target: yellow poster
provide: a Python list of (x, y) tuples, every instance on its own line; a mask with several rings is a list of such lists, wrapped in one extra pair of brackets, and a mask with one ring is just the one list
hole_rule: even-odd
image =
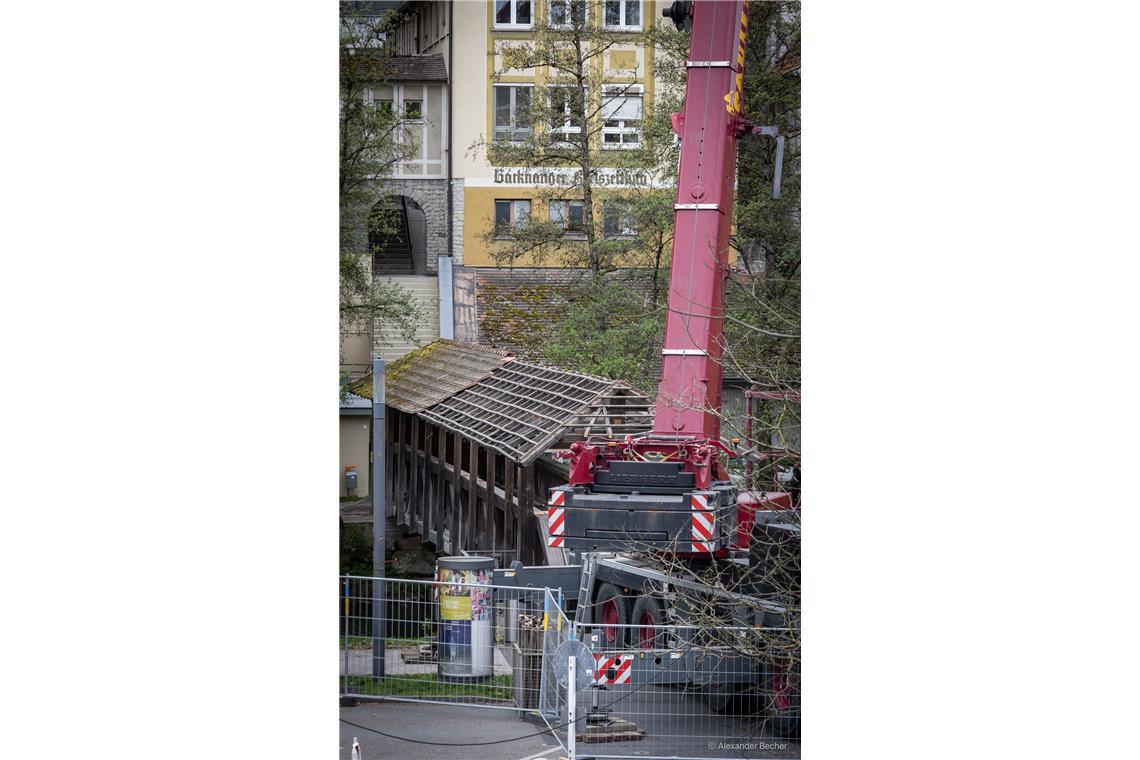
[(471, 599), (470, 595), (457, 596), (444, 593), (440, 595), (441, 614), (441, 618), (445, 620), (462, 620), (467, 621), (471, 620)]

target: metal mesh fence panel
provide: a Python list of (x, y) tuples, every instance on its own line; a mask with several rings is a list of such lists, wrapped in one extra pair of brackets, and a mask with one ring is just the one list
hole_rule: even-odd
[(567, 688), (558, 682), (556, 653), (561, 645), (573, 635), (573, 626), (562, 610), (561, 600), (552, 592), (548, 592), (546, 599), (544, 619), (542, 675), (541, 714), (553, 731), (559, 742), (566, 747), (568, 713)]
[(747, 627), (704, 628), (695, 626), (656, 626), (649, 636), (640, 626), (619, 626), (618, 647), (595, 626), (575, 625), (576, 636), (589, 645), (596, 664), (591, 685), (577, 693), (577, 714), (584, 717), (574, 725), (577, 754), (597, 758), (799, 758), (800, 703), (798, 636), (790, 629)]
[(341, 576), (340, 581), (340, 694), (350, 697), (459, 704), (539, 713), (544, 645), (541, 623), (545, 605), (546, 589), (503, 587), (484, 584)]

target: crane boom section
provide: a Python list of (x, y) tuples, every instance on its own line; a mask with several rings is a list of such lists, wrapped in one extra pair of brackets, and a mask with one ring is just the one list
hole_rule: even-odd
[(661, 375), (653, 433), (657, 435), (703, 437), (716, 442), (719, 438), (722, 373), (723, 304), (733, 206), (737, 125), (741, 114), (744, 47), (748, 25), (745, 1), (699, 0), (692, 5), (691, 43), (683, 111), (673, 124), (681, 138), (680, 161), (675, 211), (675, 226)]

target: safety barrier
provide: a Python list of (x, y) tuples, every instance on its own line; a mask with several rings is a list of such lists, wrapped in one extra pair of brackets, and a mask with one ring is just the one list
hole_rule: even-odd
[(341, 694), (353, 697), (380, 697), (393, 700), (458, 703), (538, 712), (543, 645), (541, 623), (548, 593), (545, 589), (505, 587), (476, 583), (438, 583), (434, 581), (343, 576), (340, 580), (341, 612), (340, 670)]
[[(731, 626), (660, 625), (647, 630), (644, 626), (576, 623), (567, 617), (558, 589), (341, 576), (340, 694), (348, 697), (461, 705), (512, 711), (549, 729), (570, 758), (799, 758), (799, 638), (792, 629)], [(575, 638), (591, 651), (574, 662), (589, 671), (583, 688), (567, 686), (565, 652)]]
[(618, 626), (617, 645), (607, 645), (599, 625), (574, 625), (574, 635), (589, 646), (594, 663), (590, 684), (575, 695), (577, 720), (573, 726), (575, 755), (593, 758), (754, 758), (799, 758), (800, 706), (798, 636), (790, 629), (742, 627), (655, 626), (648, 634), (642, 626)]

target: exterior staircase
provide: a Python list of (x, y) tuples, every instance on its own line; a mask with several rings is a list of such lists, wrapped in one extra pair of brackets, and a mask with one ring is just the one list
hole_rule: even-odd
[(373, 271), (376, 276), (396, 275), (416, 275), (412, 251), (407, 212), (402, 197), (397, 205), (398, 230), (370, 241), (373, 251)]
[(407, 289), (423, 311), (425, 318), (418, 323), (413, 341), (404, 341), (401, 337), (389, 334), (383, 337), (379, 350), (386, 362), (390, 362), (411, 351), (439, 338), (439, 316), (438, 279), (435, 275), (426, 276), (404, 275), (379, 275), (377, 282), (394, 282)]

